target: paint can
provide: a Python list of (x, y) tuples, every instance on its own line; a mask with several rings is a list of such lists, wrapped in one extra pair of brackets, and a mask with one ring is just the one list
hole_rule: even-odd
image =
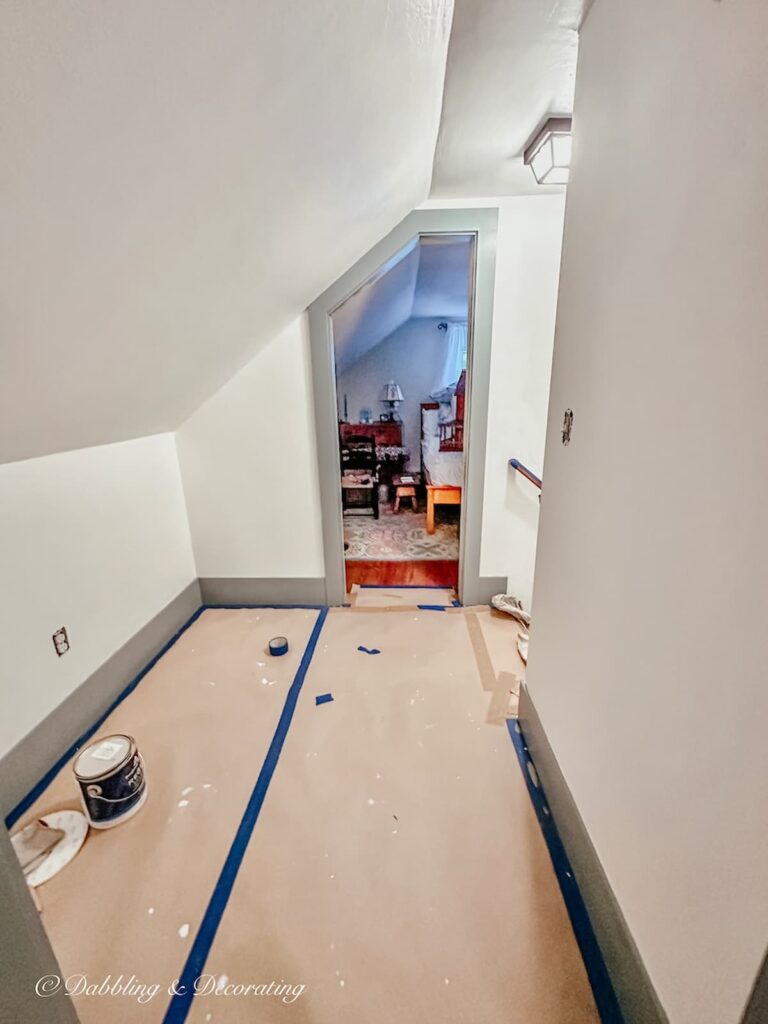
[(288, 651), (288, 642), (287, 637), (275, 637), (269, 641), (269, 653), (273, 656), (280, 656), (285, 655)]
[(118, 734), (99, 739), (82, 750), (74, 762), (73, 770), (80, 789), (82, 803), (90, 826), (97, 829), (106, 829), (116, 826), (134, 815), (145, 802), (147, 792), (143, 761), (132, 736)]

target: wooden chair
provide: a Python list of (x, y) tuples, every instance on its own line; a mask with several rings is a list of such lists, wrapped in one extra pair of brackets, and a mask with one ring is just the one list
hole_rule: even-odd
[(376, 457), (375, 440), (369, 437), (359, 436), (351, 436), (346, 438), (341, 448), (341, 468), (342, 508), (344, 513), (350, 510), (370, 508), (375, 519), (379, 519), (378, 484), (378, 467)]

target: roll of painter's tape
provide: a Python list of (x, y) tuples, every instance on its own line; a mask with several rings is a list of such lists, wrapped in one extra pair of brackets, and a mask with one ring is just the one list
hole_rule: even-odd
[(108, 736), (94, 742), (81, 751), (74, 763), (74, 774), (79, 785), (84, 811), (91, 827), (98, 829), (110, 828), (126, 820), (138, 811), (145, 801), (147, 793), (143, 762), (133, 738), (123, 734)]
[(273, 638), (269, 642), (269, 651), (272, 656), (280, 656), (285, 655), (288, 651), (289, 647), (287, 638), (281, 636)]

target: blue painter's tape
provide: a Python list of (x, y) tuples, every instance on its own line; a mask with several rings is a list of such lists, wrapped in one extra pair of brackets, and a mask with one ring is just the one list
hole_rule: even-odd
[(463, 607), (462, 603), (460, 600), (456, 599), (452, 601), (452, 606), (455, 607)]
[(320, 611), (326, 608), (322, 605), (276, 605), (235, 604), (231, 605), (202, 605), (195, 612), (147, 664), (127, 685), (87, 731), (81, 735), (54, 764), (35, 786), (9, 813), (5, 819), (5, 826), (10, 829), (47, 788), (56, 776), (67, 763), (101, 726), (107, 718), (138, 685), (153, 667), (177, 641), (180, 637), (200, 616), (208, 608), (242, 609), (247, 608), (282, 609), (295, 608)]
[(357, 649), (359, 651), (371, 655), (377, 655), (381, 653), (379, 649), (374, 648), (370, 649), (364, 646), (360, 645)]
[(315, 701), (316, 706), (331, 702), (334, 700), (332, 694), (328, 693), (327, 694), (317, 695)]
[(300, 692), (327, 615), (327, 608), (323, 608), (318, 616), (287, 697), (272, 740), (251, 796), (209, 902), (173, 995), (163, 1018), (163, 1024), (183, 1024), (187, 1017), (194, 997), (194, 982), (202, 973), (261, 809), (291, 723)]
[(439, 611), (444, 612), (448, 606), (440, 605), (420, 604), (416, 606), (420, 610), (435, 611)]
[(81, 735), (53, 765), (33, 788), (5, 818), (6, 827), (11, 828), (15, 823), (48, 787), (56, 776), (74, 755), (93, 735), (101, 726), (107, 718), (138, 685), (155, 665), (206, 609), (202, 605), (180, 628), (162, 648), (126, 686), (109, 706), (89, 728)]
[(523, 732), (515, 729), (519, 724), (516, 720), (508, 719), (507, 726), (552, 863), (581, 953), (590, 982), (602, 1024), (627, 1024), (622, 1013), (601, 951), (574, 873), (555, 823), (539, 777), (529, 753)]
[(286, 637), (281, 636), (270, 639), (268, 647), (270, 655), (277, 657), (287, 654), (289, 645)]

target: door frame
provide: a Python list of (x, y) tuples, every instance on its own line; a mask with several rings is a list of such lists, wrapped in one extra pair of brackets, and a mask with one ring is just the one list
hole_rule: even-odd
[(494, 208), (415, 210), (341, 276), (311, 304), (308, 311), (325, 568), (326, 604), (339, 606), (345, 602), (346, 592), (341, 495), (337, 391), (331, 313), (419, 234), (462, 234), (475, 236), (473, 277), (468, 321), (467, 398), (465, 413), (465, 480), (461, 506), (458, 598), (465, 604), (485, 603), (491, 595), (505, 589), (506, 579), (480, 577), (480, 557), (486, 449), (498, 210)]

